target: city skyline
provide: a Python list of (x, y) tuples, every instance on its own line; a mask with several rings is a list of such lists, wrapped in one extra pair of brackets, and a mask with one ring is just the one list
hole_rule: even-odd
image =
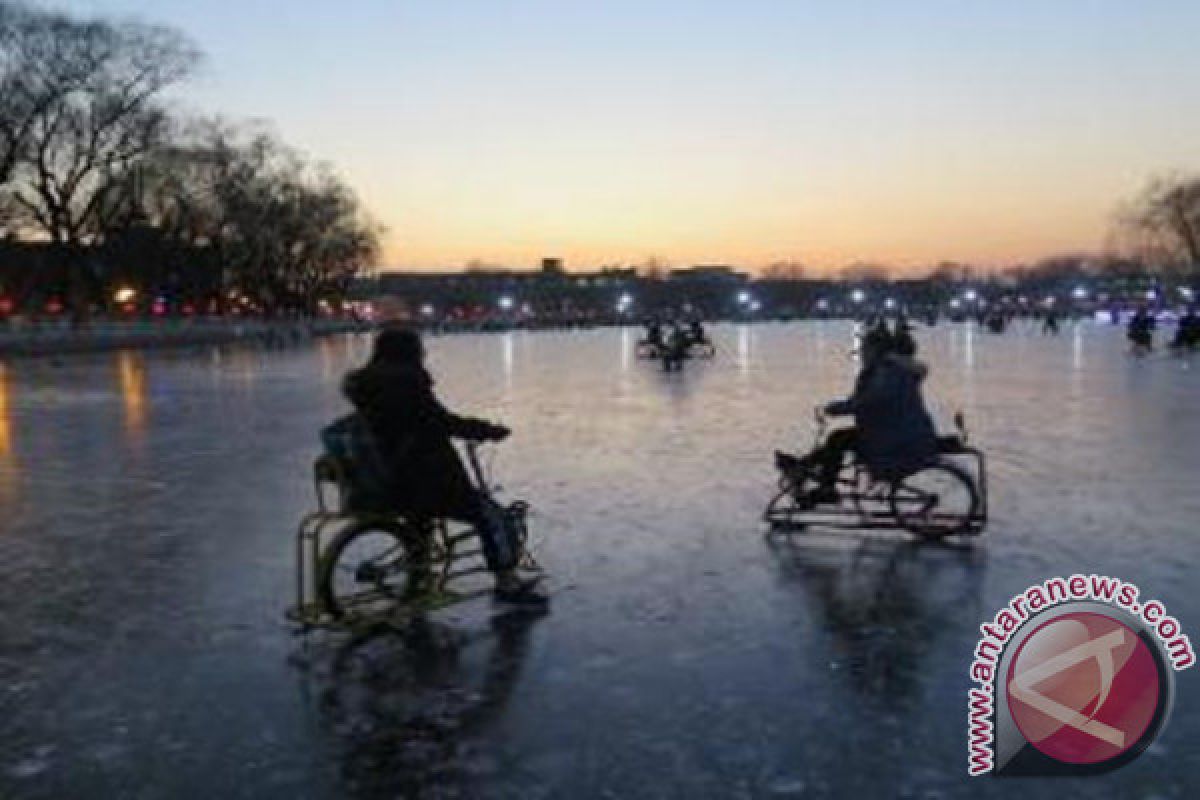
[(547, 2), (434, 4), (358, 2), (352, 13), (321, 3), (293, 2), (284, 18), (273, 3), (213, 1), (202, 6), (182, 1), (80, 0), (47, 6), (88, 14), (115, 14), (178, 26), (209, 55), (200, 75), (175, 93), (179, 106), (196, 112), (269, 120), (288, 141), (337, 167), (386, 229), (382, 269), (449, 269), (477, 261), (531, 269), (549, 255), (576, 269), (659, 258), (670, 264), (727, 263), (755, 270), (775, 261), (798, 261), (821, 273), (854, 262), (884, 263), (905, 271), (950, 259), (995, 269), (1057, 253), (1101, 250), (1118, 209), (1156, 175), (1200, 165), (1200, 89), (1180, 78), (1200, 69), (1193, 42), (1200, 9), (1184, 2), (1012, 3), (984, 10), (941, 1), (908, 8), (879, 2), (833, 9), (806, 2), (785, 10), (772, 3), (610, 3), (599, 9)]

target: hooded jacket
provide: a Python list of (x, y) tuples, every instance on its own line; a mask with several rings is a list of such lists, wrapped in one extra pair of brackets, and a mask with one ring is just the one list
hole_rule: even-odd
[(348, 374), (343, 384), (343, 393), (365, 419), (391, 470), (393, 501), (403, 510), (429, 516), (459, 516), (473, 508), (475, 491), (450, 438), (485, 438), (495, 430), (489, 422), (450, 413), (439, 401), (433, 391), (433, 380), (425, 369), (417, 364), (374, 362)]
[(854, 415), (858, 436), (857, 448), (860, 456), (875, 477), (891, 481), (914, 471), (933, 459), (937, 453), (937, 437), (931, 417), (924, 405), (920, 387), (928, 371), (925, 365), (910, 356), (887, 354), (875, 360), (860, 372), (852, 396), (846, 400), (830, 404), (827, 411), (832, 415)]

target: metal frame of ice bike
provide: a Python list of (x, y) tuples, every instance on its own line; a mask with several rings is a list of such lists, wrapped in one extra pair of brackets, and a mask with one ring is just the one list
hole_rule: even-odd
[[(318, 509), (302, 518), (296, 534), (296, 601), (286, 614), (303, 632), (316, 628), (352, 629), (381, 623), (402, 624), (416, 616), (487, 594), (491, 589), (453, 587), (469, 576), (488, 572), (476, 529), (470, 525), (439, 518), (421, 522), (396, 514), (346, 510), (350, 489), (345, 465), (326, 453), (314, 462), (314, 486)], [(528, 550), (527, 503), (518, 501), (497, 507), (517, 534), (519, 570), (540, 572), (540, 568)], [(381, 538), (376, 563), (362, 563), (348, 570), (339, 562), (351, 544), (373, 535)], [(474, 484), (488, 502), (496, 503), (492, 487), (477, 456), (481, 441), (467, 441), (465, 449)], [(348, 572), (359, 591), (340, 595), (336, 581)]]
[[(954, 418), (959, 434), (938, 436), (938, 455), (932, 462), (896, 479), (875, 478), (856, 455), (842, 467), (836, 484), (840, 498), (836, 505), (805, 507), (796, 500), (807, 484), (813, 484), (814, 469), (810, 467), (799, 475), (780, 470), (779, 490), (768, 505), (763, 516), (773, 533), (819, 528), (837, 530), (873, 530), (902, 529), (929, 539), (940, 539), (949, 536), (982, 534), (988, 522), (988, 500), (986, 458), (982, 451), (968, 445), (963, 415), (959, 411)], [(921, 486), (938, 475), (966, 493), (966, 507), (961, 509), (938, 509), (943, 499), (936, 490)], [(823, 409), (819, 407), (815, 409), (816, 427), (815, 445), (824, 444), (828, 423)]]
[[(707, 337), (702, 340), (694, 340), (689, 342), (685, 355), (686, 358), (713, 358), (716, 353), (715, 344)], [(635, 354), (639, 359), (652, 360), (662, 359), (665, 346), (647, 339), (640, 339), (635, 346)]]

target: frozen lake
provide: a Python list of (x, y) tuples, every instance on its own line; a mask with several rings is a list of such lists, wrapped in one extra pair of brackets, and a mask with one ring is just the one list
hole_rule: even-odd
[(0, 366), (0, 798), (257, 798), (434, 796), (538, 797), (985, 796), (1195, 797), (1200, 784), (1200, 684), (1193, 669), (1178, 675), (1176, 706), (1166, 731), (1148, 753), (1120, 771), (1082, 784), (966, 779), (965, 696), (977, 627), (1024, 587), (1054, 575), (1093, 572), (1122, 577), (1162, 600), (1197, 642), (1200, 612), (1195, 576), (1200, 557), (1200, 358), (1129, 357), (1122, 330), (1084, 321), (1051, 338), (1019, 325), (1002, 337), (947, 324), (917, 334), (931, 373), (926, 396), (944, 428), (957, 408), (990, 460), (991, 526), (983, 539), (964, 549), (922, 547), (900, 535), (794, 537), (790, 546), (770, 546), (758, 518), (774, 487), (772, 449), (808, 446), (812, 405), (847, 393), (855, 371), (849, 322), (715, 327), (718, 357), (670, 375), (631, 356), (637, 330), (431, 338), (429, 361), (450, 408), (504, 421), (515, 434), (496, 451), (495, 470), (508, 495), (529, 499), (538, 554), (558, 588), (548, 617), (495, 616), (486, 602), (456, 607), (412, 635), (357, 642), (317, 634), (305, 647), (282, 621), (293, 590), (293, 530), (312, 503), (309, 478), (318, 428), (342, 411), (339, 377), (366, 354), (366, 338), (327, 339), (308, 349), (112, 355)]

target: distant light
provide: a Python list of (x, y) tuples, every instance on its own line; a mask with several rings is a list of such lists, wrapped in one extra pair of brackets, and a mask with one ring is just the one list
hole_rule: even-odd
[(894, 309), (896, 305), (895, 299), (891, 298), (887, 298), (885, 301), (885, 307), (888, 309)]
[(740, 291), (737, 296), (737, 300), (739, 304), (745, 305), (751, 303), (751, 296), (749, 292), (745, 291)]
[(618, 298), (617, 307), (618, 312), (625, 312), (633, 305), (633, 297), (628, 293), (624, 293)]
[(1084, 299), (1088, 296), (1088, 292), (1086, 288), (1080, 286), (1073, 289), (1073, 296), (1077, 299)]
[(761, 304), (758, 300), (753, 300), (749, 305), (749, 309), (753, 312), (757, 312), (761, 310)]
[(950, 304), (951, 308), (958, 309), (961, 305), (959, 299), (951, 299)]
[(1157, 297), (1157, 292), (1153, 289), (1149, 289), (1145, 295), (1147, 300), (1155, 300)]
[(523, 303), (521, 309), (522, 313), (529, 316), (532, 312), (532, 306), (528, 303)]
[(851, 294), (851, 299), (856, 303), (862, 303), (865, 299), (866, 296), (864, 291), (861, 289), (855, 289)]
[(512, 297), (506, 295), (499, 298), (498, 304), (501, 309), (507, 311), (513, 309), (514, 301)]
[(978, 293), (973, 289), (969, 289), (964, 292), (964, 298), (969, 302), (974, 302), (978, 297)]
[(823, 311), (828, 309), (829, 304), (827, 300), (823, 298), (818, 300), (817, 305), (818, 309)]
[(1047, 296), (1044, 301), (1045, 304), (1049, 306), (1054, 305), (1057, 299), (1053, 296)]
[(425, 304), (421, 306), (420, 312), (424, 316), (432, 316), (435, 312), (433, 305), (429, 304)]
[(114, 301), (118, 304), (125, 304), (133, 301), (136, 296), (136, 290), (129, 287), (124, 287), (116, 290), (114, 294)]
[(1182, 296), (1190, 301), (1194, 296), (1194, 292), (1191, 288), (1187, 287), (1179, 287), (1179, 291)]

